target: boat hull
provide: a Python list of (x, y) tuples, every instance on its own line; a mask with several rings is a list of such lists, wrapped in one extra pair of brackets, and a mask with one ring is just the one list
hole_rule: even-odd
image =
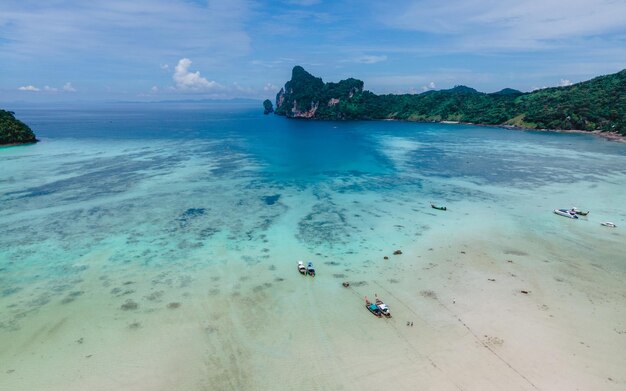
[(573, 219), (578, 219), (578, 217), (576, 214), (572, 214), (568, 212), (570, 211), (564, 210), (555, 209), (554, 212), (556, 214), (565, 217)]
[(315, 277), (315, 270), (313, 266), (312, 262), (308, 262), (307, 267), (307, 274), (313, 277)]
[(379, 318), (382, 317), (382, 312), (381, 314), (380, 309), (371, 303), (365, 305), (366, 309), (375, 316)]
[(386, 304), (379, 299), (377, 299), (375, 303), (377, 307), (382, 315), (388, 318), (391, 318), (391, 314), (389, 309)]

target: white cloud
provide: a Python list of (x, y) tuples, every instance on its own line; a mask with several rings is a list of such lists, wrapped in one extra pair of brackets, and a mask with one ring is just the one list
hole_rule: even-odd
[[(558, 82), (558, 87), (565, 87), (573, 85), (573, 84), (574, 83), (567, 79), (560, 79), (559, 84)], [(531, 87), (530, 91), (534, 91), (550, 88), (550, 87), (545, 85), (543, 86), (539, 86), (541, 87), (535, 86)]]
[(387, 56), (385, 55), (379, 55), (381, 56), (373, 55), (364, 55), (355, 59), (355, 62), (367, 64), (372, 64), (385, 61), (387, 60)]
[(340, 62), (345, 63), (353, 63), (370, 64), (374, 64), (380, 62), (387, 61), (388, 57), (385, 55), (360, 55), (358, 56), (349, 58), (342, 60), (340, 60)]
[(285, 63), (294, 63), (295, 61), (294, 59), (290, 59), (280, 58), (282, 59), (270, 60), (253, 60), (250, 62), (252, 65), (256, 65), (268, 68), (275, 68), (281, 66)]
[(263, 88), (264, 91), (267, 92), (277, 92), (280, 88), (277, 86), (270, 83), (267, 83)]
[(140, 63), (144, 65), (150, 62), (162, 63), (164, 59), (180, 53), (191, 53), (195, 56), (222, 62), (246, 55), (251, 49), (251, 40), (246, 30), (246, 23), (252, 16), (253, 8), (248, 0), (203, 0), (199, 1), (177, 0), (124, 0), (88, 1), (69, 0), (49, 2), (14, 0), (2, 0), (3, 9), (0, 15), (0, 38), (11, 38), (0, 41), (3, 53), (24, 61), (40, 61), (53, 56), (57, 62), (62, 60), (67, 64), (74, 64), (77, 57), (89, 58), (94, 61), (106, 59), (108, 69), (119, 64)]
[(22, 91), (41, 92), (55, 93), (60, 92), (77, 92), (70, 82), (66, 82), (59, 90), (59, 88), (46, 85), (42, 88), (39, 88), (32, 85), (24, 86), (19, 87), (18, 90)]
[(40, 91), (40, 89), (32, 85), (27, 85), (29, 86), (22, 86), (18, 88), (18, 90), (23, 91), (27, 91), (36, 92)]
[(63, 84), (63, 87), (61, 87), (62, 90), (66, 92), (76, 92), (76, 88), (68, 81), (67, 83)]
[(432, 81), (428, 83), (428, 84), (421, 87), (422, 92), (429, 91), (427, 90), (432, 90), (436, 88), (436, 84)]
[(160, 89), (156, 86), (153, 86), (150, 90), (151, 93), (157, 93), (159, 90)]
[(320, 3), (320, 0), (285, 0), (284, 3), (289, 4), (301, 6), (309, 6), (314, 5)]
[(252, 88), (244, 86), (242, 86), (238, 83), (237, 82), (233, 82), (233, 86), (234, 90), (238, 93), (242, 93), (245, 95), (253, 95), (258, 91), (256, 91)]
[(160, 67), (162, 70), (169, 71), (169, 65), (167, 64), (161, 64)]
[(190, 59), (186, 58), (181, 58), (175, 68), (173, 79), (177, 89), (181, 90), (202, 91), (208, 91), (223, 88), (217, 82), (208, 80), (200, 75), (200, 71), (190, 72), (189, 68), (192, 63)]
[(583, 39), (591, 38), (601, 34), (623, 30), (626, 11), (626, 2), (611, 0), (571, 0), (565, 3), (561, 0), (528, 0), (515, 2), (498, 0), (448, 0), (444, 2), (438, 0), (390, 1), (375, 10), (381, 21), (390, 27), (425, 32), (439, 36), (448, 40), (450, 45), (456, 45), (458, 49), (520, 49), (548, 47), (552, 45), (563, 44), (562, 40)]
[(70, 82), (68, 82), (63, 85), (62, 90), (66, 92), (75, 92), (77, 91), (72, 85)]

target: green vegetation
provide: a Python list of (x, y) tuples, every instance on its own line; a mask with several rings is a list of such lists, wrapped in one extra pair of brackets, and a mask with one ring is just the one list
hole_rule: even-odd
[(464, 86), (457, 86), (449, 90), (429, 91), (421, 94), (377, 95), (363, 89), (363, 82), (352, 78), (335, 83), (324, 83), (321, 78), (315, 77), (297, 65), (293, 70), (291, 79), (276, 96), (276, 114), (297, 118), (332, 119), (394, 119), (416, 121), (455, 121), (491, 125), (508, 125), (534, 129), (589, 130), (610, 131), (626, 135), (626, 70), (612, 75), (603, 76), (567, 87), (549, 88), (527, 93), (507, 88), (495, 93), (485, 94)]
[(273, 112), (273, 106), (272, 102), (268, 99), (267, 99), (263, 101), (264, 110), (264, 114), (269, 114)]
[[(292, 117), (306, 117), (313, 109), (313, 117), (322, 119), (343, 118), (353, 118), (350, 113), (358, 108), (350, 101), (352, 97), (360, 96), (363, 91), (363, 82), (352, 78), (335, 83), (324, 83), (321, 78), (314, 77), (300, 66), (293, 67), (291, 80), (286, 83), (284, 88), (277, 94), (276, 103), (276, 114)], [(339, 97), (339, 102), (333, 102)]]
[(0, 145), (13, 144), (33, 143), (38, 141), (33, 132), (26, 124), (15, 118), (14, 113), (9, 111), (0, 110)]

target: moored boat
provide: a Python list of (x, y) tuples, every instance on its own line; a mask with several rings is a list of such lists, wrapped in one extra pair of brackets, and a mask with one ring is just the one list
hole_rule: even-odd
[(616, 228), (618, 226), (615, 223), (611, 222), (602, 222), (601, 225), (608, 227)]
[(390, 318), (391, 316), (390, 310), (389, 309), (387, 305), (376, 295), (375, 296), (375, 303), (378, 308), (382, 314), (386, 317)]
[(378, 317), (382, 317), (382, 315), (381, 311), (375, 303), (370, 302), (366, 295), (365, 297), (365, 307), (374, 315)]
[(434, 209), (445, 211), (448, 209), (444, 206), (436, 206), (435, 204), (431, 203), (431, 207)]
[(313, 266), (312, 262), (309, 261), (307, 265), (307, 274), (313, 277), (315, 277), (315, 270)]
[(570, 210), (573, 211), (575, 214), (583, 216), (587, 216), (589, 213), (589, 211), (584, 212), (575, 207), (574, 207)]
[(555, 208), (554, 213), (561, 216), (570, 218), (574, 219), (578, 219), (578, 217), (575, 212), (570, 211), (572, 210), (564, 209), (556, 209)]
[(298, 261), (298, 270), (302, 275), (306, 275), (307, 271), (306, 267), (305, 267), (303, 262), (302, 261)]

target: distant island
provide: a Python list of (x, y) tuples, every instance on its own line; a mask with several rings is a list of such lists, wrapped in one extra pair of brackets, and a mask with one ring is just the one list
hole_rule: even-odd
[(273, 112), (273, 106), (272, 102), (268, 99), (267, 99), (263, 102), (264, 110), (264, 114), (269, 114)]
[(0, 109), (0, 145), (8, 145), (34, 143), (37, 142), (36, 136), (30, 128), (20, 120), (16, 119), (13, 112)]
[(363, 81), (351, 78), (335, 83), (324, 83), (321, 78), (313, 76), (300, 66), (294, 66), (291, 79), (277, 95), (275, 113), (290, 118), (301, 118), (327, 120), (388, 119), (430, 122), (441, 122), (446, 121), (490, 125), (508, 126), (530, 129), (574, 130), (608, 132), (626, 136), (626, 69), (615, 74), (597, 77), (591, 80), (564, 87), (546, 88), (527, 93), (507, 88), (495, 93), (483, 93), (467, 86), (457, 86), (448, 90), (430, 91), (419, 94), (378, 95), (363, 89)]

